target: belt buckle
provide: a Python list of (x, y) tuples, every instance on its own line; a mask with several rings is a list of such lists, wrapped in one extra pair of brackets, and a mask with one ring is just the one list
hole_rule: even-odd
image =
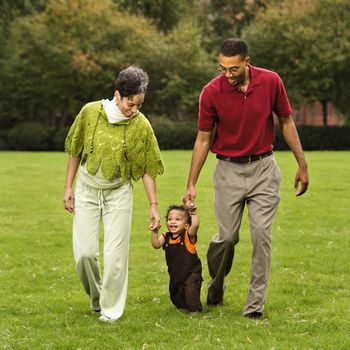
[(248, 164), (251, 164), (252, 160), (252, 156), (248, 156)]

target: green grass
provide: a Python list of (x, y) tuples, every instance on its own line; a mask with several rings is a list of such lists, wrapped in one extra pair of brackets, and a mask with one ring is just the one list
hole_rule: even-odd
[[(62, 153), (30, 153), (0, 152), (0, 349), (229, 349), (350, 349), (349, 246), (350, 220), (350, 152), (307, 152), (311, 179), (309, 192), (299, 199), (293, 195), (293, 183), (296, 164), (290, 152), (275, 154), (282, 172), (281, 203), (274, 225), (272, 266), (266, 306), (266, 319), (258, 322), (241, 317), (249, 281), (251, 247), (246, 212), (241, 231), (241, 238), (232, 270), (228, 277), (224, 306), (219, 308), (204, 308), (203, 313), (190, 315), (179, 312), (172, 306), (168, 296), (168, 278), (163, 251), (151, 248), (148, 228), (148, 205), (141, 181), (135, 184), (134, 213), (130, 251), (129, 285), (127, 303), (123, 317), (113, 325), (98, 322), (98, 316), (90, 313), (88, 300), (76, 275), (71, 246), (71, 216), (63, 210), (62, 202), (66, 155)], [(197, 202), (201, 223), (199, 234), (198, 250), (204, 266), (203, 275), (202, 302), (205, 303), (208, 274), (205, 258), (206, 249), (217, 228), (213, 208), (212, 171), (216, 160), (210, 155), (200, 177)], [(191, 153), (187, 151), (163, 151), (166, 173), (157, 181), (161, 216), (170, 203), (180, 203), (185, 187)]]

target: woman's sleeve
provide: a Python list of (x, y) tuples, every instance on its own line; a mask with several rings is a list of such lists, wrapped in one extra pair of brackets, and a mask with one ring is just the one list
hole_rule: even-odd
[(148, 133), (146, 151), (146, 157), (145, 172), (151, 176), (151, 177), (156, 178), (157, 175), (159, 175), (163, 174), (164, 170), (163, 162), (162, 161), (159, 146), (151, 125), (149, 125), (149, 129)]
[(84, 107), (80, 112), (75, 119), (75, 120), (69, 131), (65, 141), (65, 151), (70, 155), (74, 157), (81, 157), (84, 145), (84, 130), (85, 132), (84, 123)]

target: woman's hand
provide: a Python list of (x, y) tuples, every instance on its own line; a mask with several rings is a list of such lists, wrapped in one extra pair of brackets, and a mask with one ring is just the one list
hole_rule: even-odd
[(160, 217), (158, 212), (156, 190), (156, 183), (155, 179), (150, 176), (149, 174), (145, 173), (143, 177), (143, 180), (145, 191), (147, 195), (150, 205), (150, 223), (149, 227), (151, 231), (153, 231), (159, 229), (161, 225), (160, 224)]
[(64, 193), (63, 204), (64, 202), (64, 207), (68, 212), (73, 213), (74, 213), (74, 207), (75, 201), (74, 192), (72, 188), (67, 188)]
[(64, 207), (68, 212), (73, 213), (74, 213), (75, 198), (74, 196), (73, 185), (74, 180), (78, 167), (80, 163), (80, 158), (69, 155), (67, 163), (67, 170), (65, 184), (65, 188), (64, 197), (63, 199)]
[(155, 231), (157, 232), (161, 226), (160, 222), (160, 218), (157, 207), (156, 205), (151, 205), (150, 212), (150, 223), (149, 227), (151, 231)]

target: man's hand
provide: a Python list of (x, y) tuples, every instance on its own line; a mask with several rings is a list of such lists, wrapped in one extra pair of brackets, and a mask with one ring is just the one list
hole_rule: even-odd
[[(299, 167), (295, 177), (294, 188), (294, 189), (296, 192), (296, 196), (300, 196), (306, 192), (308, 188), (309, 183), (309, 179), (307, 167), (308, 166), (304, 165)], [(299, 183), (301, 184), (300, 189), (299, 188)]]
[(196, 196), (195, 188), (193, 187), (189, 187), (186, 192), (183, 198), (183, 203), (185, 207), (189, 208), (189, 207), (191, 204), (194, 205)]

